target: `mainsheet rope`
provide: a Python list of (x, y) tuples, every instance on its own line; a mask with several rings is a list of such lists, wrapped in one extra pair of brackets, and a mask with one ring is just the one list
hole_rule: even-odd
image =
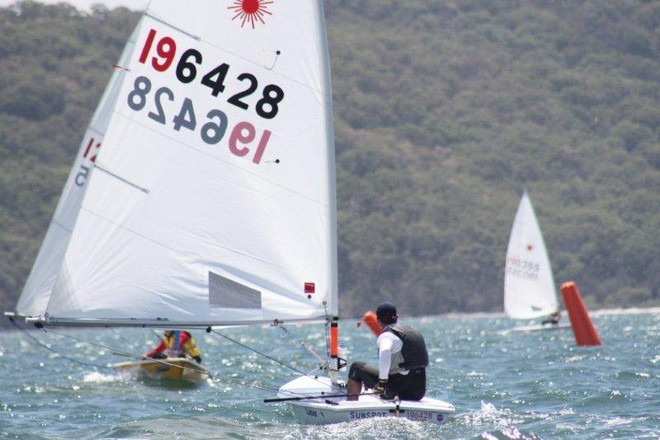
[[(229, 341), (255, 353), (268, 359), (303, 376), (306, 376), (318, 381), (320, 383), (324, 383), (315, 378), (315, 377), (281, 361), (280, 360), (259, 351), (251, 347), (246, 345), (239, 341), (221, 333), (209, 327), (206, 331), (209, 333), (213, 333)], [(342, 391), (341, 387), (333, 385), (333, 389), (340, 391)], [(305, 395), (301, 393), (297, 393), (289, 392), (295, 394), (299, 394), (303, 397)]]
[[(16, 328), (24, 333), (27, 337), (33, 341), (39, 346), (69, 361), (80, 365), (89, 366), (97, 368), (109, 368), (106, 366), (92, 363), (81, 361), (63, 354), (45, 344), (40, 341), (35, 337), (28, 332), (26, 328), (19, 326), (11, 316), (10, 321)], [(45, 334), (46, 332), (45, 327), (43, 330)]]

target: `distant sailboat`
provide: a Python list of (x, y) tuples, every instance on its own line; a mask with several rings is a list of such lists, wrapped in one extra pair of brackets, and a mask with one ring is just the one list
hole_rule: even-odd
[(513, 224), (506, 255), (504, 290), (504, 308), (507, 315), (512, 319), (529, 321), (542, 318), (546, 318), (543, 324), (520, 326), (513, 329), (525, 331), (565, 327), (558, 324), (560, 309), (550, 262), (539, 225), (528, 193), (524, 191)]
[(328, 423), (374, 417), (400, 417), (439, 424), (455, 411), (451, 404), (427, 396), (419, 402), (389, 402), (369, 394), (358, 402), (345, 401), (346, 391), (337, 375), (342, 366), (338, 354), (338, 305), (335, 168), (330, 71), (322, 1), (261, 0), (225, 2), (198, 0), (184, 4), (178, 0), (152, 0), (128, 43), (87, 135), (53, 220), (15, 312), (38, 326), (146, 327), (176, 329), (323, 321), (330, 327), (331, 348), (320, 370), (285, 383), (279, 392), (279, 400), (289, 402), (301, 422)]

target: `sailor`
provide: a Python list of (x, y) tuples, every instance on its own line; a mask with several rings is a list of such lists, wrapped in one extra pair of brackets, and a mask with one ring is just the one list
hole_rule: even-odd
[(189, 332), (178, 330), (165, 330), (161, 343), (142, 357), (145, 358), (156, 358), (158, 359), (170, 357), (184, 357), (188, 356), (193, 359), (198, 363), (202, 362), (201, 354), (197, 347), (193, 337)]
[(424, 339), (420, 333), (412, 327), (397, 324), (398, 317), (396, 308), (393, 304), (386, 302), (379, 305), (376, 312), (377, 321), (382, 329), (378, 337), (377, 342), (379, 357), (378, 368), (368, 365), (363, 361), (352, 362), (349, 372), (347, 387), (348, 396), (347, 400), (357, 401), (363, 385), (385, 399), (392, 399), (398, 396), (402, 400), (420, 400), (424, 397), (426, 390), (426, 374), (425, 369), (428, 364), (428, 355)]
[(558, 324), (561, 317), (561, 311), (557, 311), (553, 313), (546, 319), (541, 322), (542, 325), (549, 324), (555, 325)]

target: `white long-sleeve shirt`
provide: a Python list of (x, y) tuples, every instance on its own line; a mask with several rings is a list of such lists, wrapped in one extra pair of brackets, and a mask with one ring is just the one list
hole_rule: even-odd
[(398, 366), (400, 362), (403, 362), (403, 357), (401, 353), (403, 342), (400, 338), (390, 331), (384, 331), (377, 337), (377, 344), (379, 352), (379, 379), (383, 380), (387, 380), (390, 374), (396, 373), (403, 374), (408, 374), (408, 370), (402, 369)]

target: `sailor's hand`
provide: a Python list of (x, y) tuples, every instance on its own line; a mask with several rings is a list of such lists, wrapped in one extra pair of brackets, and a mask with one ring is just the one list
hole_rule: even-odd
[(387, 388), (388, 382), (387, 380), (379, 379), (378, 383), (373, 389), (373, 393), (376, 394), (381, 395), (381, 397), (385, 397), (387, 394)]

